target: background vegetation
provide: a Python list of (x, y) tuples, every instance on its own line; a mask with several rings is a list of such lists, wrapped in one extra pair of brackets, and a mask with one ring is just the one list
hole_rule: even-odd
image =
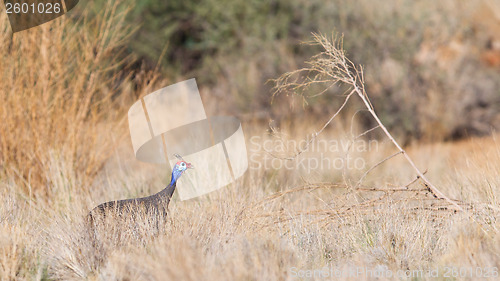
[[(313, 269), (327, 265), (339, 268), (383, 265), (393, 270), (424, 269), (432, 266), (499, 267), (499, 225), (495, 213), (500, 209), (499, 144), (494, 132), (500, 122), (500, 7), (496, 1), (418, 1), (394, 0), (377, 3), (368, 0), (342, 1), (297, 0), (253, 1), (162, 1), (82, 1), (70, 15), (11, 37), (6, 14), (0, 13), (0, 245), (0, 280), (115, 280), (220, 279), (281, 280), (290, 278), (290, 268)], [(450, 197), (489, 206), (473, 222), (464, 212), (450, 216), (420, 208), (411, 212), (396, 198), (390, 198), (374, 209), (353, 209), (347, 216), (330, 213), (343, 202), (359, 202), (360, 198), (345, 196), (346, 186), (314, 184), (318, 182), (340, 183), (343, 179), (340, 172), (324, 170), (304, 174), (280, 169), (251, 169), (239, 183), (194, 201), (173, 202), (166, 232), (157, 237), (130, 237), (119, 242), (112, 234), (98, 252), (91, 246), (84, 228), (84, 215), (102, 201), (148, 195), (159, 190), (168, 177), (163, 168), (138, 163), (132, 154), (126, 119), (127, 108), (139, 97), (180, 80), (195, 77), (209, 112), (235, 115), (244, 121), (245, 135), (270, 140), (268, 122), (280, 127), (288, 139), (299, 140), (318, 129), (342, 103), (342, 87), (330, 89), (325, 95), (305, 97), (291, 93), (271, 100), (273, 83), (267, 81), (301, 67), (306, 59), (320, 50), (301, 43), (311, 40), (311, 32), (345, 33), (344, 46), (353, 62), (364, 64), (367, 91), (378, 114), (386, 124), (437, 186)], [(414, 171), (395, 158), (391, 165), (383, 165), (366, 183), (377, 188), (406, 185), (414, 176)], [(353, 123), (351, 117), (360, 107), (354, 103), (322, 134), (326, 140), (352, 135), (352, 127), (370, 128), (374, 124), (360, 113)], [(362, 155), (371, 165), (392, 152), (382, 141), (380, 149)], [(488, 135), (489, 138), (443, 143), (472, 135)], [(264, 151), (250, 151), (260, 157), (267, 155)], [(326, 157), (339, 157), (334, 153), (322, 154)], [(354, 172), (348, 181), (360, 176)]]
[[(294, 69), (318, 50), (304, 47), (301, 43), (310, 40), (311, 32), (330, 34), (334, 32), (345, 33), (344, 45), (352, 60), (365, 66), (367, 87), (385, 123), (401, 137), (433, 140), (454, 139), (468, 135), (487, 134), (499, 125), (500, 87), (498, 77), (500, 70), (500, 6), (494, 1), (417, 1), (401, 0), (379, 3), (365, 0), (345, 1), (298, 0), (218, 1), (214, 0), (204, 1), (202, 5), (196, 1), (169, 1), (165, 3), (151, 1), (141, 1), (129, 16), (128, 22), (139, 28), (128, 50), (151, 63), (156, 63), (163, 50), (162, 67), (168, 73), (196, 77), (201, 84), (210, 88), (214, 95), (226, 100), (228, 95), (235, 100), (229, 103), (233, 114), (243, 113), (270, 112), (269, 93), (271, 85), (267, 81)], [(330, 112), (333, 97), (311, 100), (308, 110), (318, 113)], [(291, 114), (281, 107), (266, 116), (277, 119)]]

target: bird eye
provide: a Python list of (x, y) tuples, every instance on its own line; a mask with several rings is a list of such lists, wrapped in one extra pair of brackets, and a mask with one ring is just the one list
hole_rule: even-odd
[(187, 166), (186, 165), (184, 162), (180, 165), (183, 167)]

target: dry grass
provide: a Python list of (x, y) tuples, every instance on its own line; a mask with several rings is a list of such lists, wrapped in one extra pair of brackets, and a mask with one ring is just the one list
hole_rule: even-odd
[[(319, 269), (326, 265), (336, 268), (387, 266), (390, 270), (423, 269), (449, 266), (492, 267), (500, 264), (498, 223), (492, 215), (486, 233), (463, 213), (438, 215), (434, 210), (419, 209), (415, 211), (405, 208), (393, 198), (387, 198), (377, 207), (351, 209), (343, 215), (323, 212), (346, 203), (354, 203), (361, 199), (346, 194), (343, 186), (325, 185), (316, 189), (314, 184), (304, 185), (303, 180), (317, 181), (319, 175), (314, 173), (300, 179), (295, 170), (250, 170), (248, 174), (234, 185), (199, 199), (184, 202), (174, 201), (170, 206), (171, 213), (163, 231), (158, 234), (147, 224), (137, 227), (111, 224), (96, 246), (92, 244), (84, 220), (86, 213), (98, 203), (113, 199), (149, 194), (160, 189), (165, 170), (144, 166), (142, 174), (131, 154), (127, 158), (109, 162), (98, 178), (107, 184), (95, 184), (92, 194), (84, 193), (78, 184), (57, 181), (57, 177), (72, 178), (62, 159), (52, 159), (55, 172), (52, 187), (57, 195), (52, 202), (35, 202), (20, 196), (17, 186), (2, 183), (2, 202), (0, 209), (2, 243), (0, 249), (0, 274), (3, 280), (46, 279), (69, 280), (169, 280), (224, 279), (277, 280), (290, 279), (296, 269)], [(450, 197), (489, 203), (498, 209), (499, 181), (497, 172), (490, 168), (500, 165), (499, 142), (491, 138), (470, 141), (457, 144), (438, 144), (410, 149), (418, 164), (430, 168), (429, 177), (438, 182)], [(374, 184), (385, 187), (388, 178), (414, 173), (402, 163), (380, 170), (380, 179), (373, 179)], [(257, 135), (263, 128), (253, 127), (247, 134)], [(416, 206), (423, 206), (426, 200), (416, 200)], [(327, 131), (329, 137), (334, 138), (336, 134)], [(456, 159), (463, 156), (467, 163)]]
[[(126, 14), (116, 1), (111, 1), (96, 15), (89, 18), (87, 10), (83, 11), (76, 23), (66, 17), (12, 36), (5, 13), (0, 16), (1, 27), (0, 38), (5, 43), (0, 46), (0, 98), (2, 102), (0, 106), (0, 177), (4, 176), (23, 186), (23, 190), (48, 195), (50, 191), (51, 169), (49, 162), (51, 157), (63, 157), (72, 170), (83, 171), (74, 175), (83, 185), (88, 184), (101, 168), (105, 160), (109, 157), (114, 145), (110, 132), (124, 131), (124, 110), (144, 89), (144, 81), (134, 81), (130, 76), (120, 70), (130, 61), (120, 55), (130, 31), (123, 20)], [(133, 83), (138, 84), (138, 90), (132, 89)], [(125, 136), (116, 134), (113, 136), (119, 138)]]

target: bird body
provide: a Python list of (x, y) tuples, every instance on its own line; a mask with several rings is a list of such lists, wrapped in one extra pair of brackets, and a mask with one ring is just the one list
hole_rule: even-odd
[(110, 201), (99, 205), (89, 212), (88, 219), (92, 228), (94, 228), (98, 220), (105, 220), (108, 216), (111, 220), (115, 220), (118, 217), (130, 217), (135, 219), (137, 214), (145, 214), (149, 220), (153, 215), (155, 219), (163, 220), (166, 218), (168, 210), (168, 205), (176, 187), (177, 181), (180, 177), (188, 168), (192, 168), (191, 164), (182, 160), (177, 162), (173, 169), (171, 180), (168, 186), (159, 192), (150, 196), (138, 198)]

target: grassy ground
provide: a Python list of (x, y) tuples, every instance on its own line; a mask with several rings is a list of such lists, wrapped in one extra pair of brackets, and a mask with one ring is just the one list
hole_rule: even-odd
[[(364, 199), (346, 194), (346, 190), (340, 186), (310, 184), (319, 181), (317, 172), (298, 176), (296, 170), (268, 170), (252, 168), (239, 182), (196, 200), (172, 202), (168, 221), (160, 234), (153, 235), (153, 228), (141, 227), (146, 234), (125, 236), (111, 230), (117, 226), (109, 225), (110, 232), (97, 250), (93, 247), (84, 223), (85, 214), (97, 204), (108, 200), (146, 195), (161, 189), (166, 182), (166, 171), (161, 168), (138, 164), (129, 153), (126, 144), (123, 150), (116, 153), (90, 188), (84, 191), (65, 161), (54, 155), (51, 159), (51, 177), (53, 197), (47, 201), (35, 201), (21, 193), (15, 184), (2, 180), (0, 214), (0, 275), (3, 280), (81, 279), (94, 280), (194, 280), (198, 279), (253, 280), (289, 280), (302, 270), (321, 269), (326, 266), (335, 270), (347, 270), (360, 267), (373, 270), (384, 266), (396, 275), (397, 271), (439, 269), (439, 279), (416, 278), (416, 280), (443, 280), (450, 267), (474, 269), (473, 278), (457, 278), (476, 281), (476, 268), (486, 271), (499, 266), (499, 225), (493, 212), (486, 208), (476, 213), (476, 223), (463, 213), (429, 211), (424, 208), (414, 210), (403, 207), (399, 197), (391, 196), (370, 207), (360, 206), (342, 213), (327, 213), (342, 204)], [(410, 152), (420, 166), (428, 169), (429, 177), (451, 197), (469, 202), (483, 202), (498, 210), (500, 192), (497, 168), (500, 163), (500, 145), (495, 137), (453, 143), (437, 144), (411, 148)], [(397, 184), (404, 176), (413, 174), (411, 168), (396, 161), (381, 169), (371, 181), (379, 187)], [(254, 137), (266, 128), (247, 125)], [(425, 198), (417, 197), (411, 201), (424, 207)], [(339, 278), (349, 280), (371, 280), (359, 274), (358, 278)], [(327, 178), (342, 171), (330, 171), (321, 176)]]

